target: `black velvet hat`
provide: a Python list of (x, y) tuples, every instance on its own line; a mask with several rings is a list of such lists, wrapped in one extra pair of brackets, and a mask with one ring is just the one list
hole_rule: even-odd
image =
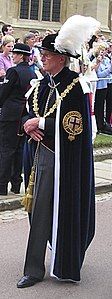
[(57, 53), (55, 54), (65, 55), (69, 57), (73, 57), (77, 58), (81, 55), (73, 55), (67, 52), (68, 51), (60, 52), (57, 50), (56, 50), (54, 46), (56, 37), (58, 36), (58, 33), (54, 34), (50, 34), (45, 37), (42, 41), (42, 45), (37, 48), (45, 50), (52, 52)]
[(42, 49), (45, 49), (52, 52), (68, 56), (68, 57), (72, 57), (77, 58), (82, 55), (82, 50), (84, 43), (91, 39), (90, 38), (98, 29), (100, 26), (100, 22), (95, 19), (91, 17), (87, 17), (79, 15), (74, 15), (70, 17), (69, 17), (61, 27), (61, 28), (58, 33), (59, 34), (51, 34), (45, 37), (42, 42)]
[(21, 43), (16, 43), (14, 46), (13, 50), (11, 51), (14, 53), (21, 54), (29, 56), (31, 55), (30, 48), (28, 45)]
[(58, 52), (58, 53), (60, 52), (56, 51), (54, 47), (55, 39), (57, 35), (58, 34), (50, 34), (46, 36), (42, 41), (42, 45), (39, 47), (42, 49), (53, 52)]

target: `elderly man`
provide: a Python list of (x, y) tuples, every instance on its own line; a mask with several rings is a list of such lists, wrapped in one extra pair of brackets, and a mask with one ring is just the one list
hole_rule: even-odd
[(80, 281), (80, 273), (86, 250), (93, 239), (95, 223), (94, 219), (95, 209), (94, 184), (93, 158), (92, 149), (91, 124), (91, 120), (89, 102), (86, 87), (84, 94), (79, 79), (78, 74), (68, 69), (69, 56), (73, 56), (68, 50), (61, 53), (55, 48), (56, 34), (52, 34), (45, 37), (42, 43), (41, 52), (44, 71), (49, 72), (50, 82), (46, 76), (36, 87), (33, 95), (32, 116), (30, 113), (30, 119), (25, 122), (24, 129), (31, 138), (38, 142), (38, 149), (34, 161), (36, 165), (36, 172), (32, 210), (32, 218), (24, 269), (24, 275), (17, 284), (18, 288), (30, 287), (38, 282), (43, 280), (45, 273), (45, 265), (44, 265), (47, 242), (49, 240), (51, 247), (51, 276), (63, 280), (76, 282)]

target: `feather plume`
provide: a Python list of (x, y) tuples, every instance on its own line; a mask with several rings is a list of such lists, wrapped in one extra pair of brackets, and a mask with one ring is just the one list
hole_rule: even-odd
[(57, 37), (56, 37), (54, 46), (56, 50), (57, 50), (61, 53), (65, 53), (67, 52), (75, 56), (77, 54), (81, 55), (81, 48), (84, 43), (85, 42), (89, 41), (89, 40), (94, 33), (100, 28), (100, 22), (95, 19), (92, 17), (87, 17), (79, 15), (74, 15), (67, 19), (67, 20), (62, 26)]

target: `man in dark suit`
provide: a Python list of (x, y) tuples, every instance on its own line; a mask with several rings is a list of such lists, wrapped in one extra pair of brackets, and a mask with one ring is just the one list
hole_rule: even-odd
[(21, 43), (19, 43), (14, 46), (13, 53), (13, 59), (16, 66), (11, 68), (7, 70), (6, 77), (3, 83), (0, 87), (0, 148), (0, 195), (7, 195), (8, 189), (8, 182), (10, 181), (12, 185), (11, 190), (15, 193), (20, 193), (20, 187), (22, 179), (21, 177), (22, 167), (22, 155), (23, 149), (24, 137), (19, 135), (19, 129), (23, 112), (26, 102), (25, 95), (30, 85), (30, 80), (36, 77), (35, 73), (31, 70), (28, 64), (28, 60), (30, 55), (30, 47)]

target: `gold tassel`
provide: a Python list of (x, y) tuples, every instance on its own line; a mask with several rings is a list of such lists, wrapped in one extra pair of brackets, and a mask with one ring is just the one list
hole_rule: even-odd
[(21, 201), (21, 205), (23, 205), (24, 206), (26, 211), (30, 213), (31, 213), (32, 209), (33, 195), (34, 188), (35, 178), (36, 168), (38, 157), (38, 153), (39, 143), (38, 141), (37, 146), (34, 159), (33, 165), (31, 169), (31, 174), (30, 174), (28, 186), (26, 192)]
[(35, 167), (33, 166), (31, 170), (31, 174), (30, 174), (28, 186), (26, 192), (21, 201), (21, 203), (25, 208), (26, 211), (30, 213), (31, 213), (32, 209), (33, 193), (34, 188), (35, 174)]

